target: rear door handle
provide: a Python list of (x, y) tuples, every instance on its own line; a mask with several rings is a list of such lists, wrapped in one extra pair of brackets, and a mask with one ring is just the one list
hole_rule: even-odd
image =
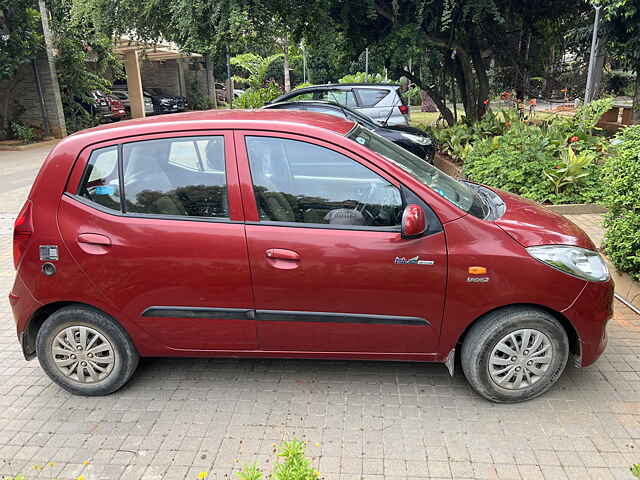
[(300, 261), (300, 255), (296, 252), (291, 250), (285, 249), (273, 248), (275, 249), (269, 249), (265, 251), (266, 257), (270, 259), (286, 260), (293, 261)]
[(110, 238), (106, 236), (101, 234), (89, 233), (83, 233), (78, 235), (77, 239), (79, 243), (94, 245), (107, 246), (111, 246), (111, 242)]

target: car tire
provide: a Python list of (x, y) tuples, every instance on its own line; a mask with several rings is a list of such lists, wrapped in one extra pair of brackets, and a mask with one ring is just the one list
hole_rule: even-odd
[(53, 381), (69, 392), (79, 395), (90, 396), (107, 395), (116, 391), (125, 385), (135, 371), (139, 361), (139, 356), (129, 336), (116, 321), (101, 311), (82, 305), (70, 305), (54, 312), (42, 325), (36, 338), (36, 351), (41, 367)]
[(464, 338), (461, 354), (461, 363), (464, 374), (473, 389), (488, 400), (499, 403), (514, 403), (532, 399), (542, 394), (554, 385), (564, 370), (569, 355), (569, 343), (567, 335), (563, 327), (554, 316), (542, 310), (525, 307), (510, 307), (491, 312), (476, 322)]

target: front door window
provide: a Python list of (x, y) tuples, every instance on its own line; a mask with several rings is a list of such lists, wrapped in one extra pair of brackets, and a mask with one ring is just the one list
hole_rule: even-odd
[(270, 137), (248, 136), (246, 142), (257, 206), (261, 221), (324, 225), (337, 228), (353, 227), (399, 231), (402, 212), (402, 200), (399, 190), (389, 182), (361, 164), (341, 154), (327, 148), (297, 140)]

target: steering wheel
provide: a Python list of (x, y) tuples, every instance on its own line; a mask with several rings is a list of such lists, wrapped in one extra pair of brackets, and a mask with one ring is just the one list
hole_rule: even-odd
[(361, 200), (357, 202), (355, 209), (361, 213), (365, 217), (367, 225), (374, 225), (375, 221), (378, 216), (379, 212), (370, 211), (372, 206), (370, 203), (378, 189), (378, 184), (374, 181), (370, 183), (370, 184), (366, 193), (363, 194)]

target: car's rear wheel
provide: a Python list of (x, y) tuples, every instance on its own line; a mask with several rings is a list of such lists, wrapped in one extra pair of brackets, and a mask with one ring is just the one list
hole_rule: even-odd
[(109, 316), (95, 309), (79, 305), (71, 305), (55, 312), (45, 321), (38, 333), (36, 343), (37, 356), (43, 369), (52, 380), (65, 389), (75, 394), (93, 396), (109, 394), (121, 388), (130, 378), (136, 369), (139, 359), (137, 352), (127, 333)]
[(470, 384), (480, 395), (494, 402), (510, 403), (528, 400), (540, 395), (549, 389), (558, 380), (566, 365), (569, 352), (569, 344), (567, 334), (556, 318), (545, 311), (526, 307), (511, 307), (492, 312), (474, 324), (464, 339), (461, 357), (463, 371)]

